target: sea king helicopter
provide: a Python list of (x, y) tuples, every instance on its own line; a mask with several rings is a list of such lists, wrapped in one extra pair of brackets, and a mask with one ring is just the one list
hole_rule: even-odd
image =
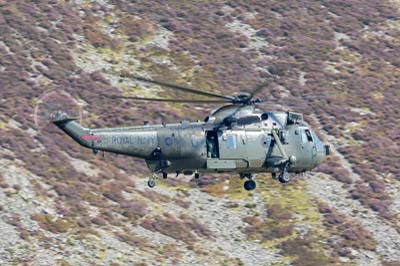
[(320, 164), (329, 153), (329, 145), (324, 145), (300, 113), (279, 111), (264, 111), (255, 107), (267, 99), (254, 98), (267, 84), (259, 84), (251, 93), (242, 93), (236, 96), (227, 96), (179, 85), (137, 76), (131, 76), (136, 80), (212, 98), (208, 100), (200, 99), (180, 99), (146, 98), (130, 96), (106, 96), (112, 98), (119, 98), (142, 101), (147, 101), (189, 103), (226, 104), (211, 111), (203, 122), (184, 122), (173, 124), (149, 125), (112, 128), (86, 128), (80, 125), (75, 118), (62, 111), (53, 112), (51, 121), (79, 144), (96, 152), (102, 151), (136, 157), (144, 159), (152, 173), (148, 181), (148, 187), (155, 187), (159, 174), (165, 178), (172, 173), (176, 174), (193, 175), (197, 178), (203, 173), (238, 173), (242, 179), (246, 179), (243, 186), (247, 190), (253, 190), (257, 187), (254, 178), (254, 174), (267, 172), (272, 173), (272, 177), (283, 183), (291, 181), (291, 173), (300, 173), (311, 170)]

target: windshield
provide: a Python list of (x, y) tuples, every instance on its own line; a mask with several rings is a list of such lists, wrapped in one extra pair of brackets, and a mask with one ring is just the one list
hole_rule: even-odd
[(314, 131), (312, 130), (310, 130), (312, 134), (314, 140), (316, 144), (316, 148), (318, 152), (323, 152), (324, 150), (324, 146), (322, 142), (318, 137)]

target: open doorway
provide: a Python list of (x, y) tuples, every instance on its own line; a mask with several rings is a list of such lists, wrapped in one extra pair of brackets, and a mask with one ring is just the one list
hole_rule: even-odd
[(210, 158), (219, 158), (219, 150), (218, 135), (216, 131), (207, 131), (206, 134), (207, 153), (207, 157)]

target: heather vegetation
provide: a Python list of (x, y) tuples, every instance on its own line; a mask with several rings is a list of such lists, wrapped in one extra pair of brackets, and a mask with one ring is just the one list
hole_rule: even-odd
[(326, 230), (340, 237), (340, 239), (330, 239), (328, 242), (329, 246), (334, 250), (334, 256), (339, 256), (353, 258), (353, 256), (351, 253), (351, 249), (375, 250), (376, 246), (376, 243), (372, 236), (370, 232), (366, 231), (359, 223), (350, 220), (336, 210), (330, 208), (324, 204), (319, 204), (319, 211), (323, 216), (323, 225), (328, 229)]
[(268, 221), (263, 221), (256, 217), (251, 216), (249, 217), (245, 217), (243, 220), (251, 226), (246, 227), (245, 232), (252, 238), (259, 238), (263, 241), (270, 240), (277, 238), (281, 238), (289, 236), (293, 233), (293, 229), (294, 225), (288, 222), (292, 217), (291, 213), (284, 208), (278, 204), (274, 204), (269, 206), (268, 213)]
[(267, 182), (268, 180), (261, 183), (262, 194), (265, 204), (267, 204), (267, 212), (254, 216), (250, 216), (243, 218), (246, 225), (243, 230), (248, 237), (253, 240), (260, 241), (266, 246), (280, 249), (280, 253), (286, 258), (290, 258), (294, 265), (323, 265), (340, 264), (339, 256), (346, 257), (346, 255), (337, 255), (341, 247), (337, 246), (332, 246), (328, 240), (330, 237), (335, 238), (340, 237), (338, 231), (333, 231), (326, 227), (323, 216), (313, 210), (319, 205), (303, 191), (303, 182), (298, 182), (294, 185), (289, 186), (275, 185)]
[(143, 220), (141, 226), (147, 229), (152, 231), (156, 231), (162, 234), (187, 243), (192, 243), (196, 242), (196, 236), (207, 237), (211, 237), (211, 232), (204, 226), (198, 223), (189, 217), (184, 215), (177, 219), (166, 213), (165, 217), (154, 217), (150, 219)]
[[(39, 178), (31, 181), (36, 194), (49, 201), (54, 208), (54, 213), (37, 211), (28, 215), (30, 220), (46, 233), (74, 236), (81, 239), (88, 239), (88, 235), (98, 237), (102, 231), (109, 230), (115, 238), (131, 246), (150, 247), (149, 240), (136, 235), (134, 228), (150, 231), (192, 247), (204, 241), (213, 241), (217, 236), (209, 227), (190, 215), (194, 202), (187, 202), (191, 189), (197, 189), (216, 197), (231, 197), (230, 209), (242, 211), (241, 206), (246, 209), (240, 220), (245, 226), (240, 229), (249, 240), (279, 249), (283, 257), (291, 258), (294, 265), (308, 265), (341, 264), (340, 258), (355, 260), (354, 250), (376, 251), (377, 241), (360, 223), (336, 209), (319, 204), (307, 197), (302, 183), (280, 186), (260, 183), (266, 194), (260, 192), (267, 211), (259, 213), (259, 203), (239, 202), (244, 198), (240, 184), (231, 182), (228, 193), (224, 190), (229, 176), (217, 178), (208, 176), (191, 182), (187, 188), (180, 179), (170, 179), (164, 184), (185, 196), (179, 198), (141, 189), (132, 177), (147, 175), (148, 171), (143, 162), (135, 159), (106, 154), (103, 158), (83, 149), (51, 125), (40, 132), (36, 131), (32, 115), (39, 97), (48, 90), (62, 90), (85, 103), (84, 125), (96, 127), (139, 124), (146, 120), (152, 123), (169, 122), (185, 119), (197, 120), (206, 116), (206, 111), (187, 104), (134, 103), (107, 99), (100, 94), (149, 93), (153, 96), (172, 96), (168, 90), (147, 91), (141, 85), (129, 83), (128, 74), (145, 74), (152, 77), (228, 94), (249, 90), (266, 78), (271, 80), (270, 86), (259, 96), (277, 98), (282, 105), (303, 113), (315, 127), (319, 124), (324, 132), (335, 139), (334, 145), (351, 167), (343, 167), (341, 158), (335, 155), (318, 169), (341, 183), (348, 191), (347, 198), (357, 201), (382, 219), (382, 223), (398, 226), (398, 213), (390, 187), (400, 180), (399, 142), (400, 138), (399, 112), (400, 94), (398, 87), (400, 76), (399, 11), (387, 1), (207, 1), (134, 1), (112, 0), (103, 2), (81, 1), (13, 1), (0, 1), (0, 158), (23, 168)], [(24, 217), (7, 217), (7, 224), (18, 229), (21, 239), (32, 241), (36, 238), (46, 243), (46, 236), (28, 228)], [(27, 188), (10, 182), (0, 173), (0, 186), (6, 198), (13, 199)], [(307, 234), (300, 233), (296, 225), (303, 222), (318, 227)], [(164, 214), (163, 207), (171, 205), (185, 213)], [(92, 171), (78, 166), (71, 160), (86, 161)], [(177, 254), (174, 248), (164, 246), (166, 254)], [(242, 28), (254, 31), (256, 35), (250, 38)], [(88, 68), (82, 62), (94, 54), (95, 60), (87, 62)], [(321, 95), (316, 98), (301, 98), (313, 94)], [(398, 265), (392, 261), (384, 261), (384, 265)], [(275, 109), (267, 104), (261, 108)], [(322, 241), (324, 250), (318, 246)]]

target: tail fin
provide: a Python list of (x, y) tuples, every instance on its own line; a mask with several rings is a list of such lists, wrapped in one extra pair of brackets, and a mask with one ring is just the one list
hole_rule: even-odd
[(73, 121), (79, 119), (76, 117), (69, 117), (66, 113), (62, 112), (56, 112), (56, 113), (51, 115), (51, 121), (56, 125), (64, 122)]
[(56, 112), (52, 118), (52, 122), (58, 127), (62, 130), (73, 139), (81, 145), (86, 147), (90, 147), (88, 141), (83, 137), (88, 135), (89, 134), (89, 130), (88, 129), (83, 127), (78, 123), (76, 122), (77, 118), (73, 118), (68, 116), (66, 113), (62, 112)]

